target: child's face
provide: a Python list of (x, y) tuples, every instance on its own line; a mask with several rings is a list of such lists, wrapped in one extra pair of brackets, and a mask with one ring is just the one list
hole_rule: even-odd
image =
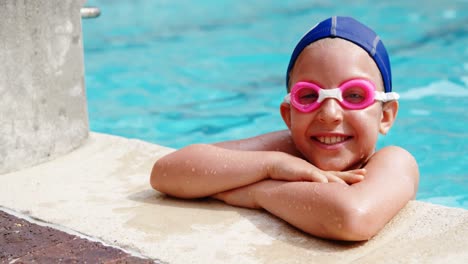
[[(392, 120), (388, 125), (388, 117), (383, 110), (382, 103), (377, 102), (364, 109), (356, 110), (349, 110), (342, 107), (336, 99), (325, 99), (319, 108), (308, 113), (301, 112), (288, 104), (282, 104), (281, 113), (290, 130), (294, 142), (299, 151), (314, 165), (324, 170), (344, 170), (359, 167), (374, 153), (375, 147), (379, 132), (386, 133), (391, 126)], [(361, 78), (372, 81), (379, 91), (383, 91), (381, 75), (374, 61), (363, 49), (348, 41), (336, 38), (319, 40), (305, 49), (298, 58), (290, 75), (290, 86), (300, 81), (313, 82), (320, 85), (323, 89), (335, 88), (347, 80)]]

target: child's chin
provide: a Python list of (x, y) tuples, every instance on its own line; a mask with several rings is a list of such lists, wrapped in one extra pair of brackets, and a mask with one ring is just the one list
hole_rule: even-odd
[(322, 170), (329, 171), (343, 171), (351, 169), (354, 169), (352, 164), (343, 161), (345, 160), (341, 158), (329, 158), (327, 159), (319, 159), (315, 162), (313, 164), (317, 167)]

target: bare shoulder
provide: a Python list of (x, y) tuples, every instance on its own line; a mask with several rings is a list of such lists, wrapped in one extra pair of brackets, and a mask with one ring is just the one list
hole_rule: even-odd
[(410, 152), (403, 148), (398, 146), (388, 146), (379, 150), (374, 154), (377, 155), (390, 155), (403, 158), (406, 159), (413, 159), (415, 162), (414, 158)]
[(219, 147), (230, 149), (238, 150), (255, 151), (278, 151), (287, 153), (295, 156), (299, 156), (301, 155), (295, 146), (288, 130), (282, 130), (264, 134), (249, 138), (237, 140), (221, 142), (214, 144)]
[(413, 186), (413, 195), (416, 193), (419, 181), (419, 170), (417, 162), (413, 155), (403, 148), (396, 146), (388, 146), (377, 151), (370, 159), (366, 166), (367, 174), (366, 178), (374, 179), (376, 182), (380, 182), (382, 184), (391, 183), (396, 184), (398, 183)]
[(413, 155), (405, 149), (398, 146), (389, 146), (383, 148), (379, 150), (373, 155), (369, 161), (369, 163), (374, 164), (374, 163), (380, 166), (403, 169), (410, 173), (418, 172), (418, 167), (417, 162)]

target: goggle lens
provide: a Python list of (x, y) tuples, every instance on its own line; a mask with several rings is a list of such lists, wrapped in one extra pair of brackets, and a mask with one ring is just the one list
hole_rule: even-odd
[(355, 105), (359, 105), (363, 103), (370, 96), (368, 92), (364, 89), (362, 87), (356, 86), (355, 87), (351, 87), (347, 88), (342, 91), (342, 97), (345, 102), (349, 104)]
[(303, 87), (303, 88), (298, 90), (295, 94), (295, 99), (299, 104), (304, 106), (316, 103), (318, 99), (319, 95), (317, 90), (308, 88), (307, 87)]

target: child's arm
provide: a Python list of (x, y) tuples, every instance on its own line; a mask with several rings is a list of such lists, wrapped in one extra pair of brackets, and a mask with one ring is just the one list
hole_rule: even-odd
[(156, 162), (152, 170), (150, 182), (153, 187), (159, 191), (170, 195), (182, 198), (195, 198), (207, 196), (248, 185), (268, 178), (287, 181), (304, 181), (353, 183), (362, 180), (365, 170), (356, 170), (345, 172), (336, 172), (322, 171), (304, 160), (286, 153), (275, 151), (261, 151), (233, 150), (211, 145), (195, 144), (181, 149), (163, 157)]
[(414, 198), (417, 190), (419, 174), (416, 162), (409, 152), (397, 147), (387, 147), (376, 153), (370, 160), (366, 166), (367, 174), (364, 180), (350, 186), (333, 183), (323, 184), (312, 182), (290, 182), (270, 180), (263, 181), (244, 187), (215, 195), (219, 199), (233, 205), (252, 208), (263, 208), (284, 220), (308, 233), (325, 238), (344, 240), (366, 240), (372, 237), (388, 223), (410, 199)]

